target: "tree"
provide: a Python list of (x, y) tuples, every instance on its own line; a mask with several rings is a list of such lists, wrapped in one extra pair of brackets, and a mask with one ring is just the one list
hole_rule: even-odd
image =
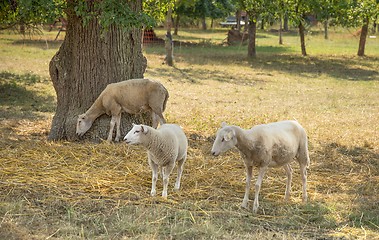
[(42, 24), (50, 23), (62, 16), (62, 10), (64, 6), (64, 2), (59, 0), (52, 1), (50, 0), (40, 0), (36, 1), (24, 0), (7, 0), (5, 1), (1, 1), (0, 6), (0, 30), (7, 29), (13, 29), (20, 30), (21, 34), (23, 30), (31, 30), (29, 31), (39, 30), (38, 27)]
[(299, 33), (300, 38), (301, 50), (303, 56), (307, 55), (306, 49), (305, 38), (305, 26), (306, 22), (305, 18), (311, 11), (311, 5), (312, 3), (306, 0), (288, 0), (287, 2), (289, 6), (289, 18), (297, 25)]
[(214, 19), (224, 17), (230, 14), (230, 12), (234, 10), (234, 6), (231, 4), (230, 0), (197, 0), (193, 1), (185, 0), (180, 0), (176, 6), (176, 13), (185, 15), (189, 17), (201, 20), (201, 25), (203, 30), (207, 30), (206, 18)]
[[(141, 47), (142, 25), (151, 24), (151, 20), (142, 11), (142, 0), (119, 1), (115, 0), (91, 1), (65, 0), (65, 2), (57, 0), (55, 2), (61, 2), (68, 23), (65, 38), (60, 48), (50, 62), (49, 71), (57, 96), (57, 107), (48, 138), (50, 140), (58, 140), (62, 139), (73, 140), (77, 139), (75, 131), (77, 116), (87, 110), (107, 84), (124, 80), (143, 77), (146, 66), (146, 60), (142, 53)], [(106, 138), (109, 125), (109, 117), (103, 116), (96, 120), (93, 126), (85, 135), (88, 139), (95, 140)], [(141, 121), (134, 116), (123, 114), (122, 125), (123, 129), (132, 123)], [(36, 9), (45, 7), (49, 0), (37, 0), (33, 1)], [(19, 8), (13, 13), (17, 15), (23, 4), (28, 1), (17, 1)], [(142, 121), (152, 121), (146, 118)], [(56, 7), (50, 10), (55, 11)]]
[(341, 6), (337, 3), (340, 3), (340, 1), (320, 0), (313, 0), (312, 3), (312, 8), (315, 15), (316, 13), (317, 20), (323, 23), (324, 29), (324, 39), (328, 39), (328, 32), (329, 22), (331, 19), (336, 17), (337, 10)]
[(359, 25), (361, 26), (361, 31), (358, 50), (357, 55), (360, 56), (365, 56), (365, 49), (366, 41), (368, 34), (369, 25), (370, 21), (375, 21), (375, 20), (379, 13), (379, 0), (366, 0), (360, 1), (354, 0), (350, 2), (350, 7), (348, 8), (347, 15), (352, 21), (347, 21), (354, 26)]
[(249, 20), (248, 27), (248, 34), (249, 38), (248, 47), (248, 55), (247, 53), (248, 58), (255, 58), (256, 56), (256, 36), (257, 22), (259, 18), (260, 17), (264, 14), (269, 12), (271, 7), (272, 1), (268, 0), (240, 0), (239, 5), (247, 12), (248, 20)]
[(168, 66), (173, 66), (173, 41), (171, 33), (172, 21), (172, 8), (170, 5), (169, 8), (167, 12), (166, 21), (166, 30), (167, 30), (165, 38), (166, 38), (165, 41), (166, 54), (165, 61)]
[[(283, 43), (282, 33), (283, 31), (283, 26), (286, 21), (285, 20), (285, 16), (287, 15), (288, 9), (287, 11), (288, 6), (288, 2), (285, 0), (275, 0), (277, 1), (272, 1), (267, 4), (266, 10), (265, 14), (264, 14), (267, 21), (279, 20), (279, 44), (282, 45)], [(268, 6), (269, 8), (268, 10), (267, 8)], [(287, 25), (287, 29), (288, 31), (288, 27)]]

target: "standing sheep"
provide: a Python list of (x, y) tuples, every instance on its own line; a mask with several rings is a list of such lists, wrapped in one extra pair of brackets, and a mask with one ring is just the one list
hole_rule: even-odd
[(166, 122), (163, 115), (169, 95), (167, 90), (161, 83), (145, 79), (133, 79), (125, 81), (110, 84), (106, 87), (93, 104), (85, 113), (78, 116), (76, 132), (80, 137), (89, 130), (95, 119), (104, 114), (112, 116), (110, 123), (110, 128), (107, 140), (109, 142), (111, 141), (115, 124), (116, 124), (116, 134), (115, 141), (119, 141), (121, 135), (120, 131), (121, 113), (126, 112), (132, 114), (136, 114), (147, 111), (151, 111), (152, 115), (152, 126), (157, 129), (158, 121), (162, 124)]
[(167, 192), (169, 176), (175, 166), (175, 162), (178, 162), (178, 173), (174, 189), (179, 191), (181, 178), (184, 163), (187, 157), (187, 153), (188, 141), (181, 127), (175, 124), (162, 124), (158, 130), (145, 125), (133, 125), (133, 128), (128, 132), (124, 139), (127, 144), (135, 145), (139, 144), (145, 147), (148, 151), (148, 162), (152, 170), (152, 184), (151, 195), (156, 196), (156, 184), (158, 176), (158, 168), (161, 168), (163, 180), (163, 186), (162, 197), (167, 197)]
[(292, 169), (290, 164), (295, 158), (300, 165), (300, 168), (302, 180), (303, 202), (307, 202), (307, 167), (309, 167), (310, 160), (309, 159), (307, 137), (306, 133), (302, 126), (296, 121), (280, 121), (280, 122), (258, 125), (248, 130), (244, 130), (237, 126), (229, 126), (225, 123), (222, 123), (222, 127), (218, 132), (211, 151), (212, 155), (216, 156), (236, 146), (239, 150), (243, 158), (246, 169), (246, 186), (244, 198), (242, 203), (242, 207), (247, 208), (249, 198), (250, 184), (252, 176), (252, 170), (253, 166), (258, 167), (259, 172), (255, 187), (255, 196), (253, 208), (253, 213), (257, 212), (259, 205), (258, 199), (262, 181), (265, 173), (269, 167), (279, 167), (283, 166), (287, 175), (285, 198), (288, 202), (290, 198), (292, 174)]

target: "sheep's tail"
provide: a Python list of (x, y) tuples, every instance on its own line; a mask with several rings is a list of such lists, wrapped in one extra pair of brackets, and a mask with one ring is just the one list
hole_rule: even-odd
[(306, 166), (308, 169), (310, 165), (310, 160), (308, 146), (308, 138), (306, 133), (304, 129), (303, 140), (299, 147), (299, 151), (302, 161)]
[(308, 169), (310, 165), (310, 160), (308, 146), (308, 139), (306, 135), (305, 139), (305, 143), (304, 145), (305, 149), (304, 149), (306, 157), (306, 165)]
[(169, 97), (169, 95), (168, 91), (164, 86), (164, 85), (161, 86), (163, 87), (165, 94), (165, 98), (163, 103), (162, 110), (165, 111), (167, 102)]

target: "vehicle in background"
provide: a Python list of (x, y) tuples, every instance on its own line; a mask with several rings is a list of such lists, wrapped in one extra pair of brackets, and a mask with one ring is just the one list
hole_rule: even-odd
[[(220, 23), (221, 27), (233, 27), (237, 26), (237, 20), (235, 16), (231, 16), (227, 17), (225, 22), (222, 22)], [(241, 26), (245, 25), (245, 21), (241, 20), (240, 22)]]

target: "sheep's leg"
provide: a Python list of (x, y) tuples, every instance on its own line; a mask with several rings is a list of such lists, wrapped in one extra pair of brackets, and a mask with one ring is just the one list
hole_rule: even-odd
[(302, 179), (302, 183), (303, 189), (302, 187), (303, 194), (302, 192), (303, 200), (304, 203), (307, 202), (308, 197), (307, 194), (307, 168), (306, 170), (307, 166), (302, 164), (300, 166), (301, 175)]
[(255, 196), (253, 208), (253, 213), (256, 213), (258, 209), (259, 205), (259, 199), (258, 201), (259, 195), (260, 190), (264, 175), (268, 167), (266, 166), (259, 168), (259, 172), (255, 186)]
[(116, 134), (115, 141), (118, 142), (121, 136), (120, 127), (121, 117), (121, 113), (119, 113), (116, 117)]
[(155, 114), (156, 113), (152, 111), (152, 127), (156, 129), (158, 126), (158, 118), (157, 120), (158, 116)]
[(186, 161), (186, 156), (185, 156), (180, 160), (178, 162), (177, 177), (175, 185), (174, 190), (178, 191), (180, 188), (180, 183), (183, 170), (183, 166), (185, 161)]
[(290, 201), (291, 189), (292, 173), (292, 169), (290, 165), (291, 164), (286, 164), (285, 166), (284, 164), (284, 168), (286, 172), (287, 176), (286, 188), (285, 195), (285, 199), (286, 201)]
[(162, 197), (167, 198), (167, 193), (169, 180), (169, 176), (174, 166), (174, 164), (170, 163), (172, 164), (170, 164), (166, 166), (162, 167), (162, 171), (163, 185)]
[(250, 187), (252, 175), (252, 171), (253, 167), (251, 166), (246, 166), (246, 185), (244, 198), (241, 206), (244, 208), (247, 208), (249, 197)]
[(163, 116), (162, 112), (159, 112), (155, 114), (159, 117), (160, 123), (161, 124), (165, 124), (166, 122), (165, 118)]
[(158, 176), (158, 165), (154, 163), (151, 159), (151, 157), (149, 153), (148, 156), (148, 161), (150, 166), (152, 170), (152, 181), (151, 196), (155, 196), (156, 194), (156, 184)]
[(109, 142), (113, 141), (112, 140), (113, 133), (115, 124), (117, 121), (117, 117), (116, 115), (112, 115), (112, 117), (110, 123), (110, 128), (107, 140)]

